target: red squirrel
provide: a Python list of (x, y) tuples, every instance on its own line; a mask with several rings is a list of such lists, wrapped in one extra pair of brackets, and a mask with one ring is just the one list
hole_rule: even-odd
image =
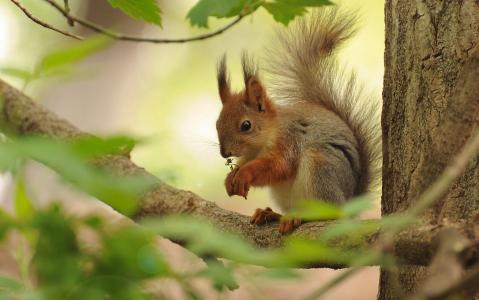
[[(250, 56), (243, 54), (242, 63), (245, 88), (239, 92), (231, 91), (225, 56), (218, 62), (217, 79), (222, 109), (216, 124), (221, 154), (224, 158), (239, 157), (238, 164), (226, 177), (225, 184), (227, 194), (246, 197), (251, 186), (268, 186), (271, 190), (273, 198), (284, 213), (296, 207), (303, 200), (317, 199), (339, 204), (368, 191), (379, 176), (381, 155), (381, 136), (379, 119), (380, 103), (375, 99), (362, 96), (361, 88), (356, 84), (354, 75), (349, 75), (337, 64), (336, 55), (338, 47), (354, 34), (355, 14), (340, 14), (335, 7), (314, 12), (310, 17), (297, 20), (294, 25), (277, 32), (278, 44), (268, 52), (266, 72), (271, 76), (272, 85), (269, 94), (259, 76), (259, 68)], [(289, 233), (302, 224), (300, 219), (283, 219), (279, 214), (268, 208), (255, 210), (250, 222), (258, 225), (279, 220), (279, 231), (283, 234)]]

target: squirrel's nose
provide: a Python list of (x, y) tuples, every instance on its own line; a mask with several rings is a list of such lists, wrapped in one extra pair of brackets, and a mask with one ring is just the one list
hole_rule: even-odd
[(232, 153), (231, 152), (227, 152), (223, 146), (220, 146), (220, 152), (222, 157), (227, 158), (231, 157), (232, 155)]

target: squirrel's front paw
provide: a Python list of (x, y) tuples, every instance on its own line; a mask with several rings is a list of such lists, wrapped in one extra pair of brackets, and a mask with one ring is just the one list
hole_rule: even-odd
[[(239, 168), (232, 177), (231, 182), (227, 187), (227, 191), (230, 196), (233, 195), (237, 195), (246, 198), (253, 178), (252, 174), (249, 172), (247, 168)], [(227, 180), (228, 182), (228, 177)]]
[(228, 196), (230, 196), (234, 195), (234, 189), (233, 180), (239, 168), (236, 168), (230, 172), (227, 176), (225, 180), (225, 186)]

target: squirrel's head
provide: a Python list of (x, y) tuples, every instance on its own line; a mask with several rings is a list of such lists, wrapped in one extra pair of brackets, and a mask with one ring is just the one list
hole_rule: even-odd
[(245, 54), (243, 54), (242, 61), (245, 89), (239, 92), (232, 92), (230, 88), (229, 78), (226, 68), (226, 60), (225, 56), (219, 61), (217, 73), (218, 86), (220, 98), (223, 106), (216, 124), (220, 146), (221, 155), (226, 158), (231, 157), (253, 157), (268, 145), (274, 133), (276, 117), (276, 112), (273, 104), (267, 95), (266, 91), (259, 79), (257, 72), (257, 68), (252, 60)]

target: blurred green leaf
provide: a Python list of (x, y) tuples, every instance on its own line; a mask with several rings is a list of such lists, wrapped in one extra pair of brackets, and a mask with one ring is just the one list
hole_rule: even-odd
[(367, 249), (363, 249), (347, 247), (331, 247), (322, 240), (306, 240), (298, 238), (288, 238), (283, 248), (275, 249), (258, 249), (250, 245), (235, 235), (225, 233), (220, 231), (205, 221), (186, 216), (169, 216), (157, 221), (152, 219), (143, 221), (142, 224), (148, 228), (150, 228), (162, 236), (168, 238), (182, 242), (189, 249), (199, 255), (210, 255), (225, 258), (236, 262), (257, 265), (262, 265), (270, 267), (295, 267), (308, 265), (310, 263), (319, 261), (340, 264), (345, 264), (358, 259), (367, 254)]
[(366, 234), (377, 232), (380, 228), (380, 223), (375, 220), (365, 221), (367, 220), (358, 221), (360, 220), (342, 220), (342, 221), (329, 225), (322, 233), (320, 237), (323, 240), (328, 240), (339, 237), (363, 236)]
[(301, 202), (299, 206), (284, 217), (294, 217), (309, 221), (330, 220), (334, 220), (344, 218), (352, 218), (372, 207), (372, 203), (370, 199), (366, 197), (360, 197), (351, 200), (345, 203), (340, 207), (331, 203), (318, 200), (310, 200)]
[(227, 288), (231, 290), (237, 289), (239, 286), (235, 279), (234, 274), (234, 269), (226, 266), (219, 261), (212, 261), (207, 262), (207, 267), (202, 270), (197, 275), (202, 276), (209, 278), (212, 282), (213, 286), (216, 290), (221, 291)]
[(128, 15), (134, 18), (141, 20), (161, 26), (161, 10), (157, 4), (156, 0), (108, 0), (108, 1), (112, 7), (117, 8), (121, 10)]
[(283, 24), (288, 25), (290, 21), (292, 21), (295, 17), (303, 15), (307, 11), (305, 7), (301, 6), (293, 5), (277, 2), (269, 3), (263, 3), (263, 7), (273, 16), (274, 20)]
[(301, 273), (300, 273), (293, 269), (287, 268), (271, 268), (264, 271), (260, 272), (254, 275), (256, 277), (270, 279), (283, 279), (288, 280), (302, 278)]
[(15, 224), (15, 220), (7, 213), (1, 209), (0, 210), (0, 241), (4, 239), (4, 238), (8, 232)]
[(331, 247), (322, 241), (318, 240), (307, 240), (303, 238), (291, 237), (287, 241), (282, 250), (282, 255), (281, 260), (288, 262), (293, 266), (303, 266), (309, 263), (318, 261), (330, 263), (343, 264), (347, 264), (351, 261), (363, 255), (363, 251), (359, 249), (345, 249), (337, 247)]
[(4, 276), (0, 276), (0, 292), (1, 290), (12, 291), (18, 291), (22, 289), (24, 287), (22, 283), (16, 279), (15, 279), (11, 277)]
[(397, 229), (412, 225), (417, 221), (415, 219), (404, 215), (390, 215), (377, 220), (344, 220), (330, 225), (321, 233), (320, 239), (325, 241), (339, 237), (351, 239), (364, 237), (370, 234), (381, 231), (386, 232), (392, 229)]
[(187, 285), (189, 286), (183, 286), (183, 289), (185, 293), (188, 297), (189, 299), (194, 300), (198, 300), (202, 299), (202, 298), (198, 292), (191, 286)]
[(34, 213), (34, 209), (32, 203), (27, 194), (23, 177), (18, 176), (16, 183), (14, 200), (14, 204), (15, 212), (17, 217), (20, 221), (24, 221), (30, 219)]
[(10, 76), (13, 77), (21, 79), (25, 81), (28, 81), (32, 79), (34, 75), (31, 72), (24, 70), (16, 68), (8, 67), (2, 67), (1, 69), (0, 67), (0, 72)]
[(168, 216), (160, 220), (152, 219), (142, 221), (142, 224), (164, 237), (187, 242), (187, 248), (199, 255), (210, 255), (219, 256), (242, 262), (248, 262), (255, 261), (262, 258), (257, 256), (260, 254), (256, 249), (234, 235), (224, 233), (219, 231), (210, 224), (204, 221), (188, 216)]
[[(12, 161), (30, 159), (40, 162), (54, 170), (64, 179), (73, 184), (82, 190), (100, 199), (121, 213), (126, 214), (132, 213), (136, 207), (139, 196), (154, 184), (153, 178), (142, 176), (116, 176), (94, 167), (89, 164), (85, 161), (85, 153), (91, 154), (104, 153), (104, 149), (110, 149), (111, 145), (98, 146), (99, 140), (89, 139), (95, 145), (88, 145), (88, 139), (82, 141), (82, 148), (84, 151), (81, 156), (78, 152), (79, 147), (65, 142), (39, 137), (25, 137), (23, 138), (14, 140), (0, 144), (0, 169), (7, 170), (12, 167)], [(97, 146), (101, 148), (100, 151), (93, 151)], [(107, 144), (110, 140), (104, 140)]]
[(63, 68), (67, 68), (76, 63), (84, 59), (90, 55), (106, 47), (111, 43), (111, 39), (102, 35), (98, 35), (82, 41), (74, 43), (63, 49), (53, 51), (44, 56), (40, 61), (35, 70), (35, 77), (46, 76)]
[(352, 218), (355, 217), (361, 213), (366, 211), (371, 208), (372, 208), (373, 204), (370, 198), (366, 196), (362, 197), (360, 197), (352, 199), (342, 205), (341, 207), (344, 217), (348, 218)]
[(103, 155), (112, 154), (129, 154), (134, 147), (137, 142), (137, 140), (131, 138), (126, 136), (115, 136), (106, 138), (102, 138), (95, 136), (88, 135), (90, 136), (84, 136), (74, 139), (70, 143), (75, 152), (87, 158), (95, 157)]
[(328, 0), (276, 0), (273, 2), (266, 2), (262, 4), (265, 9), (271, 14), (276, 21), (286, 25), (296, 17), (302, 15), (307, 11), (306, 7), (316, 7), (334, 4)]
[(33, 259), (33, 265), (39, 280), (42, 284), (46, 299), (63, 299), (67, 291), (75, 287), (78, 283), (82, 281), (81, 259), (81, 255), (75, 235), (72, 219), (66, 217), (58, 205), (55, 205), (46, 210), (38, 212), (34, 217), (32, 221), (33, 227), (38, 230), (38, 239), (35, 248), (35, 253)]
[(97, 230), (101, 230), (103, 226), (103, 221), (99, 216), (91, 215), (89, 216), (88, 216), (84, 219), (83, 220), (84, 224), (85, 224), (90, 227)]
[(101, 276), (105, 274), (115, 274), (120, 277), (132, 279), (137, 279), (148, 278), (154, 276), (165, 276), (170, 275), (170, 268), (166, 261), (156, 248), (155, 243), (156, 236), (150, 231), (145, 230), (138, 227), (127, 227), (106, 236), (103, 241), (103, 253), (98, 263), (98, 267), (96, 271), (96, 276)]
[(204, 27), (208, 27), (208, 17), (213, 16), (219, 18), (223, 18), (232, 17), (240, 14), (247, 3), (251, 3), (251, 0), (201, 0), (188, 12), (187, 17), (189, 19), (192, 26)]
[(331, 220), (338, 219), (343, 217), (343, 213), (341, 209), (335, 205), (330, 203), (318, 200), (311, 200), (302, 202), (297, 209), (292, 210), (286, 217), (293, 217), (300, 218), (304, 220)]
[(275, 2), (285, 4), (300, 6), (311, 7), (317, 7), (329, 5), (334, 5), (334, 3), (329, 0), (275, 0)]
[(120, 300), (141, 299), (152, 299), (145, 290), (143, 284), (145, 280), (155, 278), (162, 275), (170, 275), (169, 267), (155, 244), (156, 236), (151, 232), (135, 226), (125, 226), (112, 231), (106, 231), (93, 227), (101, 243), (101, 250), (89, 247), (81, 247), (76, 238), (85, 220), (67, 216), (57, 203), (44, 211), (36, 211), (29, 228), (38, 231), (38, 242), (36, 242), (33, 263), (40, 284), (38, 288), (42, 299), (69, 299), (73, 300), (92, 299), (116, 299)]
[(400, 214), (394, 214), (396, 215), (391, 215), (384, 217), (382, 217), (379, 221), (381, 225), (381, 228), (386, 231), (394, 229), (395, 230), (404, 228), (413, 225), (419, 221), (415, 218), (408, 215)]

